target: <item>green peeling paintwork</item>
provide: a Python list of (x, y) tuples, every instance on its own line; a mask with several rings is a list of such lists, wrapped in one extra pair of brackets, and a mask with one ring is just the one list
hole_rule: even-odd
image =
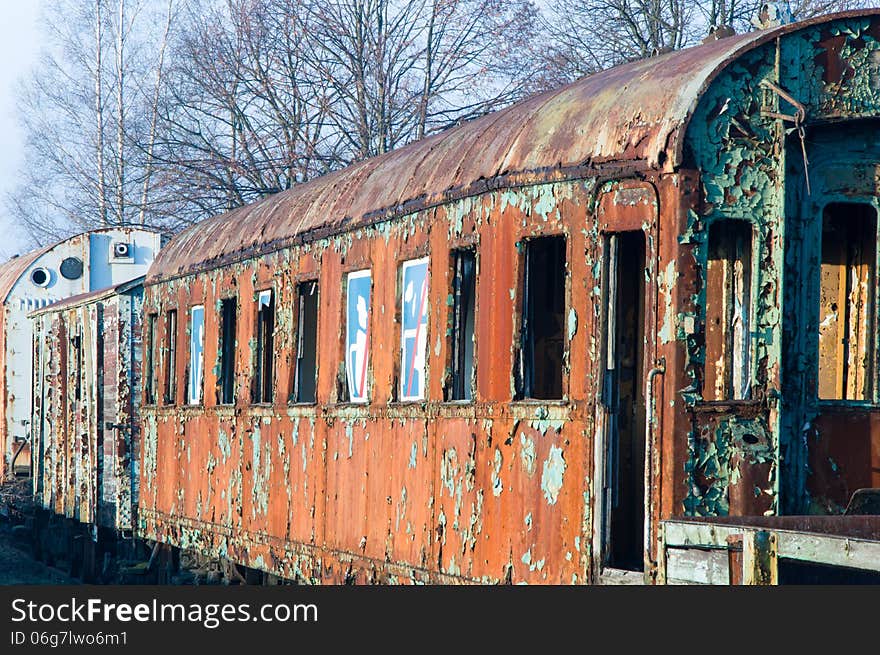
[[(800, 148), (796, 132), (788, 137), (791, 147), (783, 147), (784, 134), (791, 133), (792, 124), (762, 114), (762, 109), (792, 114), (795, 108), (759, 85), (763, 78), (786, 90), (807, 108), (807, 143), (815, 142), (815, 123), (824, 120), (880, 116), (880, 44), (867, 32), (868, 19), (850, 19), (798, 31), (772, 42), (750, 51), (731, 63), (714, 80), (700, 102), (689, 125), (685, 151), (690, 165), (701, 170), (703, 198), (702, 212), (689, 211), (687, 229), (679, 238), (679, 243), (696, 245), (699, 261), (705, 261), (708, 229), (712, 222), (728, 218), (746, 220), (754, 225), (752, 285), (751, 386), (770, 398), (790, 398), (781, 406), (771, 401), (761, 421), (770, 439), (759, 457), (772, 463), (768, 480), (760, 487), (773, 495), (773, 507), (790, 512), (806, 508), (806, 452), (799, 428), (816, 415), (814, 394), (807, 388), (805, 371), (817, 370), (816, 344), (811, 340), (812, 276), (817, 276), (819, 234), (816, 219), (805, 223), (785, 219), (789, 216), (816, 216), (816, 212), (802, 208), (806, 198)], [(685, 506), (688, 513), (710, 515), (728, 512), (728, 486), (737, 483), (739, 472), (728, 470), (736, 418), (730, 416), (728, 427), (721, 427), (710, 439), (690, 437), (694, 448), (685, 470), (690, 477), (699, 472), (703, 485), (693, 482)], [(841, 65), (850, 71), (840, 84), (825, 82), (821, 65), (822, 41), (830, 36), (843, 37), (838, 53)], [(812, 204), (821, 205), (828, 196), (821, 186), (821, 161), (811, 154)], [(832, 147), (835, 154), (860, 150), (865, 134), (855, 132), (850, 143), (835, 142)], [(700, 343), (688, 344), (689, 365), (701, 367), (706, 356)], [(666, 321), (660, 329), (661, 339), (688, 340), (686, 335), (673, 333)], [(694, 300), (698, 307), (705, 308), (705, 287)], [(668, 270), (660, 284), (671, 283)], [(700, 401), (692, 393), (685, 401)]]
[(566, 464), (562, 449), (554, 445), (550, 447), (548, 459), (544, 462), (541, 483), (541, 488), (548, 504), (552, 505), (556, 504), (559, 493), (563, 485), (563, 479), (566, 468)]
[(571, 341), (575, 335), (577, 331), (577, 327), (578, 323), (576, 310), (573, 307), (569, 309), (567, 324), (567, 336), (569, 341)]

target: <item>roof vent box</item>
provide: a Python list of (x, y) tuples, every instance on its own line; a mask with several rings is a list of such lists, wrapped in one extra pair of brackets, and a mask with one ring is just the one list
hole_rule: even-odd
[(110, 246), (109, 259), (111, 263), (134, 263), (134, 244), (129, 242), (115, 241), (111, 241)]

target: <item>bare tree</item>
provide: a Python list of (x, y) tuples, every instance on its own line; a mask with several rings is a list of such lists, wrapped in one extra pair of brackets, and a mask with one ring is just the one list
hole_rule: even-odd
[(689, 0), (581, 0), (577, 2), (554, 0), (549, 9), (546, 28), (557, 37), (545, 55), (545, 66), (548, 86), (572, 79), (627, 61), (643, 58), (658, 53), (680, 48), (693, 42), (696, 36), (693, 29), (696, 5)]
[[(765, 2), (759, 0), (604, 0), (551, 0), (543, 22), (543, 29), (555, 35), (552, 45), (536, 54), (542, 61), (541, 87), (551, 87), (617, 64), (697, 44), (714, 28), (728, 26), (740, 33), (754, 29), (751, 21)], [(799, 0), (790, 5), (792, 17), (797, 20), (844, 9), (870, 5), (869, 0)]]
[(165, 213), (189, 222), (291, 186), (363, 158), (386, 152), (434, 131), (501, 106), (524, 94), (530, 68), (516, 63), (513, 56), (528, 39), (535, 12), (531, 3), (494, 0), (339, 0), (327, 3), (310, 0), (229, 0), (219, 3), (207, 1), (191, 6), (175, 44), (175, 55), (156, 144), (157, 173), (174, 192), (163, 195), (178, 200), (174, 210)]
[[(713, 27), (728, 25), (746, 31), (761, 4), (758, 0), (550, 0), (542, 14), (530, 0), (92, 0), (88, 3), (63, 0), (49, 8), (45, 22), (50, 39), (35, 74), (21, 90), (20, 113), (27, 134), (26, 163), (19, 188), (5, 199), (10, 211), (37, 242), (82, 229), (113, 224), (151, 225), (170, 230), (308, 180), (361, 159), (380, 154), (505, 105), (525, 95), (620, 63), (695, 44)], [(798, 19), (862, 4), (868, 0), (798, 0), (792, 11)]]
[(79, 230), (138, 221), (148, 225), (153, 221), (148, 198), (154, 191), (147, 168), (151, 100), (158, 102), (150, 80), (161, 79), (161, 59), (169, 34), (156, 28), (164, 23), (156, 19), (162, 6), (170, 17), (173, 0), (96, 0), (86, 3), (64, 0), (44, 10), (43, 23), (48, 39), (33, 76), (23, 84), (19, 96), (19, 111), (25, 134), (25, 166), (18, 186), (5, 200), (12, 214), (38, 244)]
[(159, 105), (165, 80), (165, 56), (171, 30), (172, 20), (174, 16), (174, 0), (168, 0), (163, 32), (160, 42), (152, 96), (149, 106), (149, 130), (146, 142), (146, 147), (143, 179), (138, 216), (138, 225), (145, 226), (147, 219), (148, 202), (150, 198), (151, 184), (154, 167), (154, 154), (157, 135), (157, 128), (159, 113)]
[(304, 56), (300, 1), (294, 0), (230, 0), (219, 7), (210, 3), (191, 7), (175, 45), (175, 65), (170, 69), (165, 101), (161, 109), (154, 154), (157, 173), (166, 187), (167, 213), (186, 223), (292, 186), (328, 169), (321, 158), (329, 103), (327, 93)]
[(527, 51), (538, 12), (530, 1), (470, 0), (338, 0), (313, 4), (309, 13), (309, 43), (320, 71), (335, 92), (332, 117), (339, 134), (348, 141), (343, 151), (350, 160), (382, 153), (428, 133), (506, 105), (526, 93), (532, 67), (515, 65), (514, 54)]
[(103, 25), (104, 21), (102, 0), (95, 0), (94, 9), (94, 19), (95, 38), (94, 42), (95, 64), (93, 71), (93, 75), (95, 86), (94, 100), (95, 112), (95, 144), (97, 185), (98, 215), (99, 225), (103, 227), (108, 225), (107, 215), (106, 182), (104, 167), (104, 97), (103, 86), (104, 70), (102, 59), (104, 46), (103, 37)]

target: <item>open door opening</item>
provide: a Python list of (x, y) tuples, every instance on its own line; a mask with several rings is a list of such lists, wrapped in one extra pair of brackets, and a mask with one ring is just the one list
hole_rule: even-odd
[(613, 234), (608, 237), (606, 278), (605, 369), (603, 384), (603, 402), (607, 413), (604, 453), (602, 564), (610, 568), (634, 571), (643, 571), (645, 512), (644, 501), (645, 447), (644, 355), (645, 293), (645, 236), (641, 231)]

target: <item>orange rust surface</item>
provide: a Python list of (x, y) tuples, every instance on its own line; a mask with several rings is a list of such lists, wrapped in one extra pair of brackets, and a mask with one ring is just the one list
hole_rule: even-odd
[[(261, 258), (253, 264), (196, 276), (185, 283), (150, 286), (145, 313), (205, 304), (205, 407), (182, 407), (186, 384), (178, 384), (177, 406), (145, 407), (147, 439), (154, 439), (155, 453), (145, 444), (140, 509), (144, 536), (236, 554), (243, 562), (286, 576), (332, 580), (349, 559), (362, 562), (350, 575), (391, 575), (396, 565), (413, 578), (549, 582), (587, 581), (590, 577), (589, 492), (594, 443), (588, 413), (596, 379), (595, 357), (568, 355), (568, 401), (510, 403), (513, 344), (518, 323), (521, 265), (516, 242), (542, 234), (566, 234), (570, 305), (578, 316), (567, 353), (589, 353), (597, 281), (582, 254), (596, 246), (583, 234), (590, 194), (577, 183), (548, 218), (535, 214), (536, 201), (502, 207), (498, 195), (483, 197), (485, 220), (464, 222), (460, 233), (449, 240), (446, 208), (419, 217), (430, 222), (430, 232), (399, 230), (354, 239), (347, 247)], [(449, 252), (452, 248), (479, 240), (476, 403), (442, 404), (442, 380), (448, 357)], [(425, 255), (431, 242), (428, 350), (429, 389), (426, 403), (393, 402), (399, 368), (398, 266), (404, 260)], [(365, 267), (373, 271), (371, 371), (371, 404), (362, 407), (336, 403), (338, 367), (343, 337), (343, 273)], [(317, 274), (320, 288), (318, 406), (288, 405), (295, 328), (288, 316), (296, 281)], [(271, 284), (278, 294), (275, 406), (251, 407), (248, 394), (255, 291)], [(220, 299), (234, 294), (239, 300), (236, 406), (217, 408), (215, 389)], [(178, 380), (186, 380), (187, 323), (179, 321)], [(544, 471), (560, 453), (565, 463), (558, 489)], [(164, 325), (160, 319), (159, 338), (165, 344)]]
[[(351, 580), (587, 582), (593, 579), (591, 485), (596, 430), (593, 419), (601, 375), (597, 339), (601, 300), (593, 262), (601, 258), (602, 239), (585, 233), (592, 193), (582, 184), (567, 183), (554, 188), (555, 208), (545, 217), (536, 210), (542, 198), (521, 194), (517, 204), (501, 201), (502, 193), (480, 197), (481, 210), (470, 212), (458, 231), (452, 205), (421, 213), (412, 225), (359, 236), (348, 243), (282, 253), (187, 279), (148, 287), (145, 313), (177, 308), (183, 316), (193, 303), (206, 306), (205, 407), (184, 407), (188, 335), (186, 321), (178, 321), (178, 405), (145, 407), (146, 444), (143, 453), (140, 515), (143, 536), (219, 553), (285, 577), (335, 582)], [(567, 305), (576, 315), (576, 327), (566, 343), (565, 401), (510, 401), (515, 347), (519, 323), (523, 239), (556, 234), (567, 236)], [(476, 394), (475, 403), (443, 403), (443, 373), (447, 366), (451, 249), (478, 242)], [(395, 403), (400, 342), (398, 274), (400, 262), (429, 254), (428, 400), (416, 403)], [(344, 335), (344, 273), (366, 267), (372, 270), (370, 405), (356, 406), (337, 402)], [(295, 341), (295, 282), (317, 276), (320, 291), (318, 405), (288, 405)], [(249, 392), (256, 292), (271, 285), (277, 292), (275, 405), (252, 407)], [(219, 300), (233, 294), (239, 300), (235, 407), (216, 406)], [(636, 212), (630, 203), (604, 205), (604, 221), (608, 230), (629, 230), (633, 223), (656, 230), (654, 201)], [(660, 502), (668, 481), (655, 456), (653, 522), (681, 501), (683, 490), (667, 490), (674, 501)], [(667, 384), (657, 384), (657, 448), (672, 442), (664, 408)], [(676, 175), (660, 181), (661, 194), (675, 199), (681, 179)], [(557, 489), (547, 470), (560, 453), (565, 466)], [(656, 345), (650, 336), (646, 345), (645, 370), (653, 366)], [(656, 336), (654, 307), (646, 307), (647, 334)], [(654, 265), (665, 266), (669, 255), (649, 249)], [(640, 183), (642, 197), (656, 193), (650, 184)], [(160, 351), (167, 341), (160, 319)], [(677, 247), (664, 252), (678, 257)]]

